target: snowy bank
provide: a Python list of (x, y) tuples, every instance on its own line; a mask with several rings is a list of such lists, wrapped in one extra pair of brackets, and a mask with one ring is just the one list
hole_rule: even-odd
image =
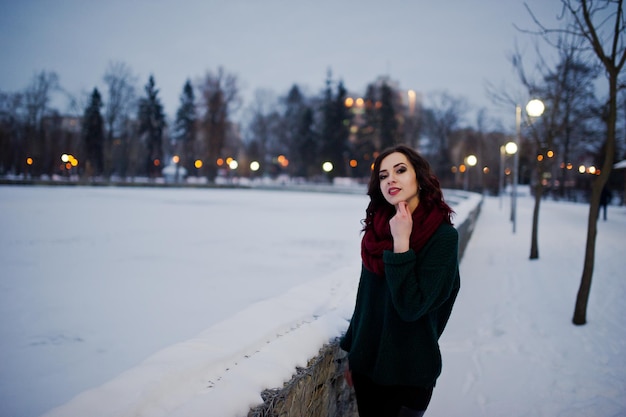
[(344, 330), (352, 312), (354, 291), (359, 270), (357, 266), (336, 271), (329, 275), (294, 288), (279, 296), (256, 303), (201, 333), (197, 337), (164, 349), (102, 386), (83, 393), (65, 405), (45, 414), (46, 417), (89, 416), (93, 417), (150, 416), (245, 416), (249, 409), (262, 401), (260, 394), (264, 389), (281, 386), (294, 372), (296, 366), (305, 367), (309, 359), (317, 354), (323, 343), (338, 335)]

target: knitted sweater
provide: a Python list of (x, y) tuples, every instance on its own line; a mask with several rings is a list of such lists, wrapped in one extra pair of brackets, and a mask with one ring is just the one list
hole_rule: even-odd
[(443, 223), (418, 254), (412, 250), (404, 253), (384, 252), (385, 276), (381, 277), (363, 267), (361, 274), (354, 313), (347, 331), (340, 343), (341, 348), (347, 352), (351, 370), (366, 375), (380, 385), (433, 386), (441, 372), (442, 364), (438, 341), (447, 323), (460, 286), (458, 263), (458, 232), (453, 226)]

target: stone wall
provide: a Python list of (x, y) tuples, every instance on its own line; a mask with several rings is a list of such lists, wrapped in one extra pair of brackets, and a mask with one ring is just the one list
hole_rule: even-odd
[(248, 413), (248, 417), (353, 417), (358, 416), (354, 399), (354, 392), (347, 384), (343, 375), (345, 367), (346, 353), (340, 349), (338, 344), (339, 338), (322, 348), (317, 356), (309, 361), (307, 368), (298, 368), (296, 373), (292, 378), (283, 388), (267, 390), (261, 393), (264, 403), (253, 409)]
[[(354, 395), (354, 391), (348, 386), (343, 375), (346, 359), (346, 353), (339, 348), (339, 337), (322, 348), (317, 356), (310, 360), (306, 368), (298, 368), (296, 374), (281, 388), (265, 390), (261, 395), (264, 403), (250, 410), (247, 417), (358, 417)], [(461, 258), (468, 243), (472, 233), (481, 208), (480, 202), (463, 223), (456, 226), (459, 233), (459, 258)]]

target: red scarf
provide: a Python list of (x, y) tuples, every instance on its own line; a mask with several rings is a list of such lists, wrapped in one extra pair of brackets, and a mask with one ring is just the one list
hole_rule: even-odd
[[(375, 213), (370, 227), (365, 233), (362, 240), (361, 249), (362, 260), (366, 268), (380, 276), (384, 276), (383, 252), (386, 250), (393, 250), (393, 240), (390, 229), (389, 221), (395, 214), (395, 208), (391, 207), (388, 209), (382, 208)], [(444, 213), (436, 208), (427, 213), (424, 204), (420, 204), (412, 214), (413, 222), (413, 228), (410, 238), (410, 247), (416, 253), (420, 251), (444, 220)]]

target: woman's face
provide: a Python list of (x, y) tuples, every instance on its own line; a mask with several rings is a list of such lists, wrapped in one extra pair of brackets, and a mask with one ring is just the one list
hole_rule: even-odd
[(380, 189), (386, 201), (394, 206), (401, 202), (405, 201), (409, 204), (409, 209), (412, 213), (419, 204), (418, 190), (419, 186), (416, 177), (416, 173), (414, 167), (403, 153), (399, 152), (394, 152), (385, 157), (381, 162), (379, 173)]

